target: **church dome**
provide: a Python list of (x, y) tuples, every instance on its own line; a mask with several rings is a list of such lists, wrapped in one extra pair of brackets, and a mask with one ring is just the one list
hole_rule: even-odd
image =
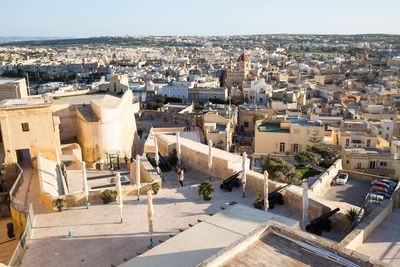
[(240, 61), (244, 61), (249, 62), (250, 61), (248, 56), (244, 53), (240, 55), (237, 61), (240, 62)]

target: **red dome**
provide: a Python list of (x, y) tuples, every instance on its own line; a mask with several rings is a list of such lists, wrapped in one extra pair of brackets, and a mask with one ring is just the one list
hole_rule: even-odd
[(244, 61), (249, 62), (250, 61), (248, 56), (247, 55), (243, 53), (243, 54), (240, 55), (237, 61), (239, 62), (240, 61)]

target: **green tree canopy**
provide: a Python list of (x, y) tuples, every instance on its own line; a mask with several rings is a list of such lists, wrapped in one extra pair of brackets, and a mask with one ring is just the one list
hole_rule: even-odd
[(307, 164), (305, 165), (311, 164), (315, 164), (318, 160), (320, 157), (320, 155), (310, 151), (306, 150), (298, 153), (294, 157), (296, 161), (302, 164)]

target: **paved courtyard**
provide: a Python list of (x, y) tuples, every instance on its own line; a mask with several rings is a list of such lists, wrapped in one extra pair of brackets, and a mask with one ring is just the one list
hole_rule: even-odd
[(394, 266), (400, 266), (400, 230), (399, 226), (400, 218), (400, 209), (394, 209), (393, 211), (385, 220), (364, 242), (361, 246), (356, 249), (358, 251), (366, 255), (370, 255), (375, 257), (381, 260)]
[[(37, 213), (32, 233), (32, 239), (30, 247), (26, 252), (23, 261), (23, 266), (106, 266), (117, 265), (146, 251), (149, 240), (147, 220), (147, 201), (146, 196), (142, 195), (139, 202), (136, 196), (128, 197), (124, 200), (124, 223), (120, 225), (120, 211), (115, 202), (105, 205), (93, 205), (88, 210), (83, 207), (70, 208), (61, 213), (57, 212)], [(255, 193), (248, 191), (244, 199), (241, 194), (241, 188), (236, 188), (231, 192), (224, 192), (219, 189), (220, 181), (213, 181), (215, 191), (211, 201), (205, 201), (197, 193), (197, 185), (205, 175), (188, 169), (185, 176), (184, 188), (177, 187), (178, 183), (176, 175), (173, 171), (167, 174), (165, 186), (154, 198), (154, 237), (155, 245), (159, 244), (159, 240), (164, 241), (170, 238), (170, 234), (175, 235), (195, 224), (200, 220), (203, 220), (229, 206), (229, 202), (236, 202), (250, 207), (255, 198)], [(300, 215), (284, 206), (278, 206), (271, 212), (298, 220)], [(68, 231), (72, 231), (72, 238), (68, 237)]]
[(348, 182), (344, 185), (334, 185), (329, 188), (327, 192), (323, 195), (323, 199), (334, 201), (345, 202), (356, 206), (360, 206), (363, 204), (365, 195), (368, 191), (370, 187), (369, 181), (364, 181), (350, 178), (349, 176)]

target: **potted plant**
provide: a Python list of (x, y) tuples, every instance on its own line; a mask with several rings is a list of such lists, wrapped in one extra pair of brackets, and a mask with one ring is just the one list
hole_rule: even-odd
[(159, 189), (160, 189), (160, 184), (156, 182), (151, 185), (152, 187), (152, 191), (153, 189), (154, 194), (157, 194)]
[(199, 195), (203, 195), (203, 199), (207, 201), (209, 201), (210, 200), (212, 195), (214, 191), (214, 188), (212, 184), (208, 181), (203, 181), (199, 186), (198, 193)]
[(353, 208), (352, 208), (348, 210), (346, 210), (346, 216), (349, 221), (352, 222), (356, 219), (358, 213), (357, 209)]
[(117, 191), (115, 190), (105, 189), (101, 194), (101, 199), (103, 200), (103, 204), (106, 204), (112, 201), (112, 202), (116, 201), (117, 193)]
[(60, 198), (59, 197), (56, 201), (56, 206), (61, 213), (63, 211), (64, 203), (64, 199)]
[(253, 203), (253, 204), (256, 209), (260, 209), (261, 210), (263, 206), (263, 197), (259, 194), (257, 194), (256, 199)]

